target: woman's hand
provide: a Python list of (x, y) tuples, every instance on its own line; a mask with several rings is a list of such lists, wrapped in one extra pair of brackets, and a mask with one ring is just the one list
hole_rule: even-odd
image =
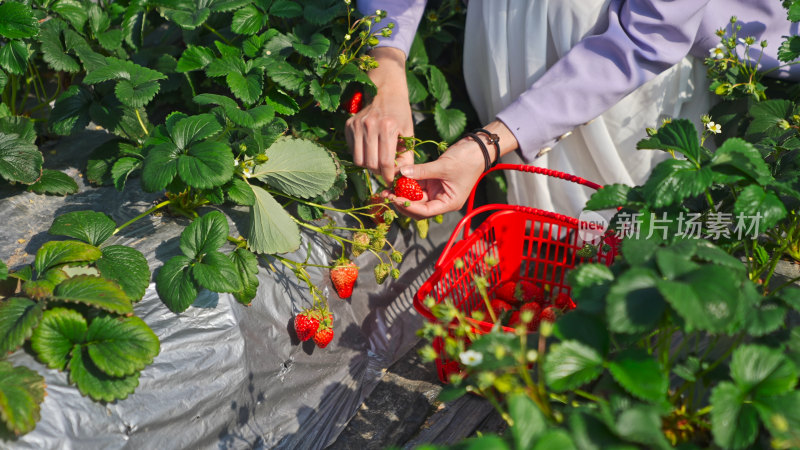
[[(415, 219), (421, 219), (457, 210), (463, 206), (479, 177), (485, 169), (485, 161), (479, 144), (470, 138), (465, 138), (458, 141), (450, 147), (436, 160), (425, 164), (401, 166), (400, 171), (403, 175), (418, 181), (423, 191), (423, 200), (411, 202), (406, 206), (407, 199), (397, 197), (388, 190), (381, 194), (392, 201), (400, 213)], [(489, 133), (496, 134), (499, 138), (499, 157), (518, 148), (518, 142), (512, 132), (498, 119), (484, 127)], [(498, 157), (495, 147), (486, 140), (487, 136), (481, 133), (480, 137), (489, 151), (490, 161), (494, 162)]]
[(467, 140), (461, 140), (452, 146), (436, 160), (428, 163), (400, 167), (400, 171), (403, 175), (417, 180), (424, 191), (422, 200), (411, 202), (406, 206), (407, 199), (396, 196), (389, 191), (384, 191), (384, 195), (392, 201), (400, 213), (415, 219), (421, 219), (460, 209), (466, 201), (474, 185), (483, 171), (485, 166), (484, 160), (477, 143)]
[(381, 176), (387, 184), (391, 184), (398, 167), (413, 163), (413, 153), (407, 152), (397, 155), (399, 136), (413, 136), (413, 123), (409, 101), (405, 69), (405, 54), (398, 49), (387, 47), (379, 47), (369, 52), (379, 63), (379, 67), (371, 70), (367, 73), (377, 87), (377, 94), (369, 105), (347, 120), (345, 133), (347, 142), (353, 153), (353, 161), (355, 165), (364, 167)]

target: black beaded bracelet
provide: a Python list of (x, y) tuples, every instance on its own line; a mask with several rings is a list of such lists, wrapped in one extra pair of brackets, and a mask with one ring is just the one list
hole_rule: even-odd
[(480, 147), (484, 157), (485, 167), (484, 171), (488, 171), (491, 166), (489, 153), (487, 147), (478, 135), (474, 133), (468, 132), (464, 136), (471, 138), (478, 143)]
[(482, 133), (488, 136), (488, 143), (495, 145), (496, 152), (494, 161), (491, 165), (491, 168), (499, 162), (500, 154), (499, 139), (500, 141), (499, 135), (492, 133), (487, 130), (482, 128), (479, 128), (472, 131), (472, 133)]

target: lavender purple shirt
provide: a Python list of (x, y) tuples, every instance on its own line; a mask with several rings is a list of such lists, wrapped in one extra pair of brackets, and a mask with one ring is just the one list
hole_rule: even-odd
[[(542, 147), (551, 146), (557, 137), (597, 117), (632, 91), (690, 54), (705, 58), (720, 41), (715, 31), (730, 25), (730, 17), (736, 15), (742, 28), (738, 33), (739, 37), (754, 36), (757, 42), (750, 53), (760, 53), (759, 41), (768, 40), (768, 46), (760, 62), (762, 69), (771, 69), (781, 65), (777, 59), (777, 50), (784, 36), (797, 34), (797, 25), (789, 22), (779, 0), (611, 0), (607, 12), (609, 27), (604, 31), (585, 38), (577, 44), (511, 104), (496, 115), (514, 134), (518, 141), (523, 158), (531, 162)], [(396, 47), (408, 54), (425, 7), (425, 0), (359, 0), (358, 7), (364, 13), (374, 13), (377, 9), (386, 10), (388, 19), (396, 24), (391, 38), (383, 38), (379, 46)], [(800, 65), (772, 71), (770, 76), (800, 79)], [(555, 115), (552, 105), (561, 105)]]

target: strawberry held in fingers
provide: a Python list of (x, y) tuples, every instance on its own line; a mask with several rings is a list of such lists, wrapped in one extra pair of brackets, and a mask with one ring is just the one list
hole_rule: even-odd
[(413, 201), (417, 201), (423, 199), (423, 194), (422, 189), (416, 180), (401, 175), (394, 183), (394, 193), (397, 197), (401, 197)]
[(358, 113), (361, 109), (363, 98), (363, 94), (360, 92), (355, 92), (348, 103), (347, 107), (350, 114), (354, 114)]
[(330, 272), (330, 277), (339, 297), (343, 299), (348, 298), (352, 295), (354, 285), (358, 277), (359, 269), (353, 262), (346, 258), (338, 260)]

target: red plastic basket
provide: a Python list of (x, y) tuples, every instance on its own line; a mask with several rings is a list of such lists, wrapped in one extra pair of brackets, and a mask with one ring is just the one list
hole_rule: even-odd
[[(482, 178), (489, 173), (499, 170), (513, 170), (554, 177), (599, 190), (600, 185), (576, 176), (535, 166), (499, 164), (479, 178), (469, 197), (466, 214), (457, 225), (434, 267), (434, 272), (421, 286), (414, 298), (415, 309), (430, 321), (439, 321), (423, 303), (430, 296), (438, 303), (450, 298), (461, 312), (468, 314), (478, 309), (485, 309), (485, 303), (473, 282), (473, 275), (480, 274), (488, 279), (490, 299), (495, 288), (507, 280), (528, 280), (544, 287), (551, 299), (563, 292), (570, 293), (570, 287), (565, 284), (565, 277), (570, 268), (586, 260), (577, 256), (575, 251), (579, 250), (579, 219), (556, 213), (519, 205), (489, 204), (473, 209), (475, 191)], [(460, 371), (458, 363), (441, 356), (435, 361), (440, 380), (447, 383), (449, 374)], [(610, 265), (616, 253), (616, 247), (607, 252), (601, 250), (590, 260)], [(475, 216), (489, 211), (494, 211), (474, 231), (470, 231), (470, 223)], [(476, 322), (476, 332), (489, 332), (494, 324), (486, 322)], [(492, 267), (485, 261), (491, 255), (499, 262)], [(454, 264), (458, 258), (464, 265), (457, 269)], [(513, 328), (503, 327), (506, 332), (513, 332)], [(458, 239), (459, 232), (463, 229), (463, 235)]]

